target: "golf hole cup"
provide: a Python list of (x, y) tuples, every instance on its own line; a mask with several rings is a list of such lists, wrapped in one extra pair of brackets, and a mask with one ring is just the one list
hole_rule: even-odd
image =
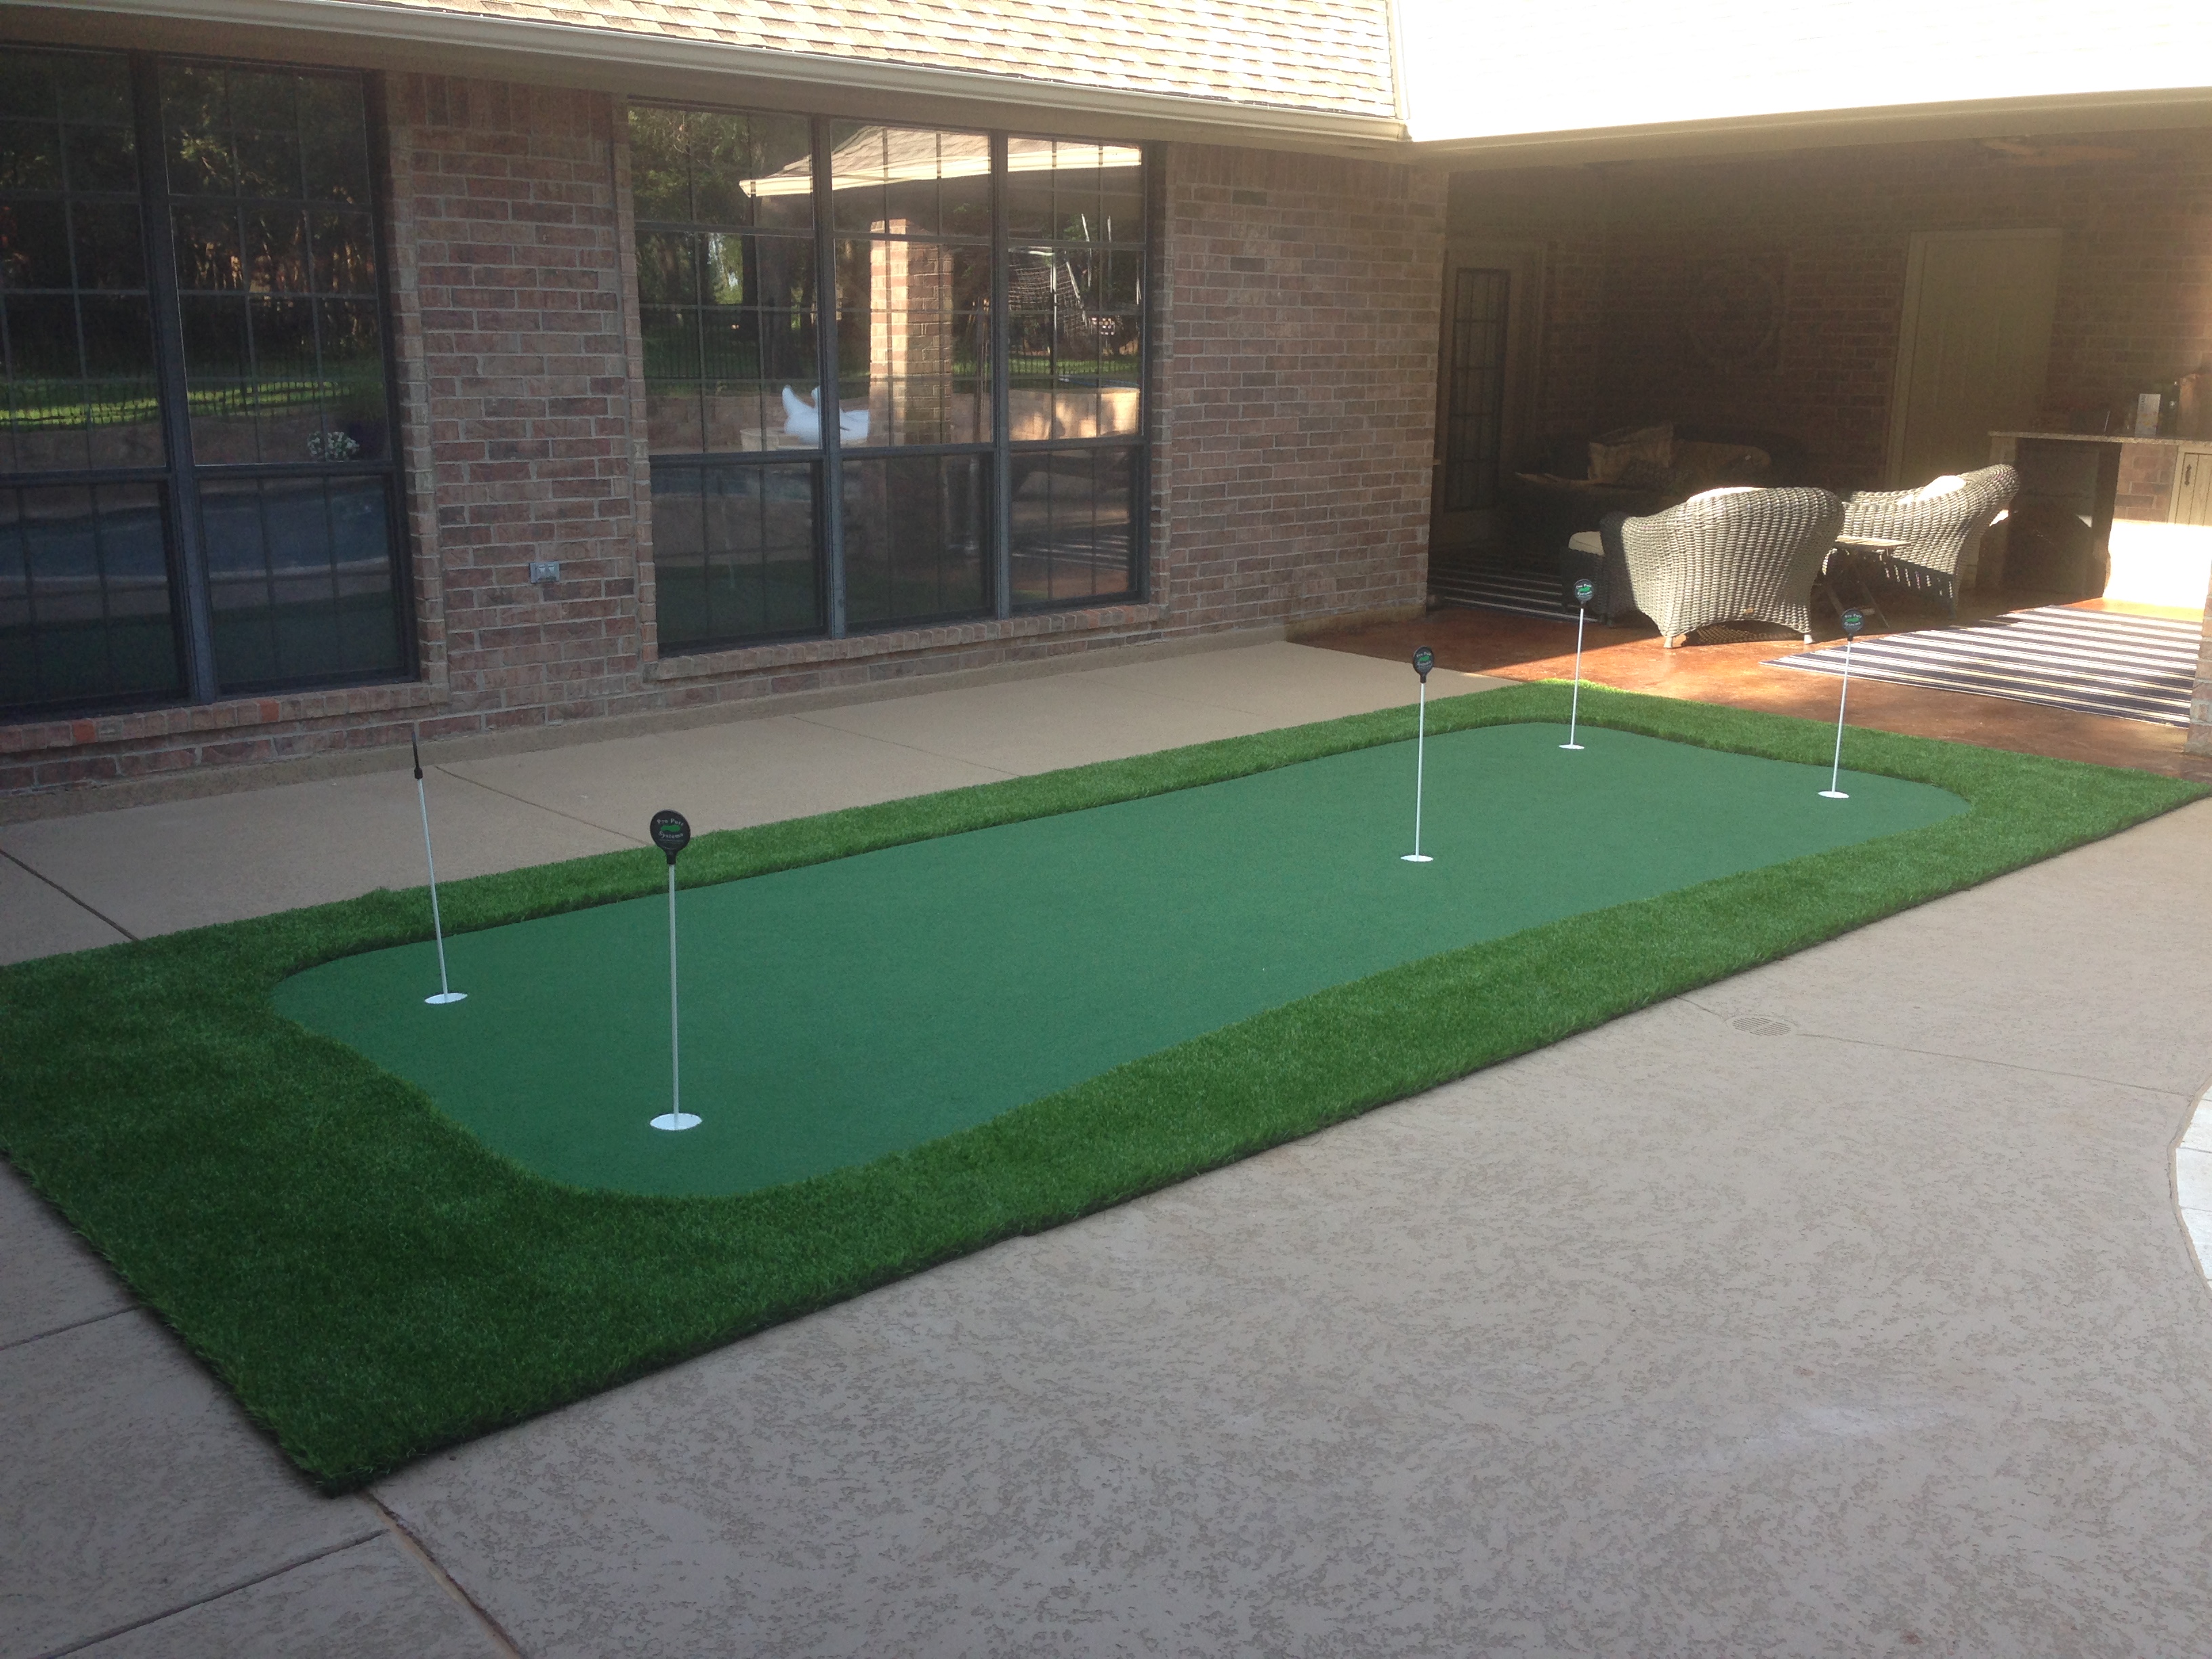
[(650, 1120), (652, 1128), (666, 1131), (681, 1131), (697, 1127), (702, 1119), (682, 1109), (680, 1091), (680, 1027), (678, 1020), (675, 873), (678, 857), (688, 845), (691, 833), (688, 822), (680, 812), (665, 809), (653, 814), (647, 827), (651, 841), (666, 857), (668, 871), (669, 939), (671, 1010), (672, 1100), (670, 1110)]

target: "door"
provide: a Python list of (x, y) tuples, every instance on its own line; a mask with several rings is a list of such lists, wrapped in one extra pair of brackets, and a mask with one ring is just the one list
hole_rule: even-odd
[(1890, 471), (1895, 487), (1913, 488), (1946, 473), (1963, 472), (1989, 464), (1990, 432), (2033, 428), (2046, 374), (2062, 245), (2057, 230), (1921, 233), (1913, 236), (1908, 258), (1907, 292), (1891, 426)]
[(1533, 247), (1454, 242), (1447, 247), (1440, 352), (1431, 539), (1431, 562), (1448, 565), (1500, 547), (1507, 537), (1503, 481), (1522, 459), (1536, 360), (1534, 333), (1539, 316), (1541, 252)]

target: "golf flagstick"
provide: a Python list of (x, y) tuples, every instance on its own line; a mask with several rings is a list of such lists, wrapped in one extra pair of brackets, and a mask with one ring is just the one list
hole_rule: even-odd
[(690, 835), (688, 823), (679, 812), (666, 809), (652, 815), (648, 832), (654, 845), (665, 854), (667, 862), (671, 1011), (672, 1097), (670, 1111), (650, 1119), (651, 1127), (665, 1131), (682, 1131), (699, 1126), (702, 1117), (682, 1110), (680, 1095), (680, 1030), (678, 1019), (676, 908), (676, 866), (678, 856), (688, 843)]
[(1594, 596), (1594, 584), (1585, 578), (1574, 582), (1572, 592), (1577, 605), (1577, 629), (1573, 684), (1571, 702), (1571, 723), (1569, 741), (1559, 746), (1566, 750), (1580, 750), (1585, 747), (1577, 741), (1580, 678), (1580, 666), (1588, 604)]
[(1424, 646), (1413, 653), (1413, 664), (1420, 679), (1419, 708), (1417, 719), (1417, 757), (1416, 808), (1413, 853), (1401, 856), (1401, 861), (1424, 863), (1434, 861), (1420, 851), (1422, 806), (1425, 775), (1425, 693), (1427, 676), (1433, 665), (1433, 652)]
[(451, 990), (442, 938), (442, 930), (422, 767), (416, 733), (410, 729), (410, 749), (412, 753), (414, 777), (417, 784), (429, 884), (429, 888), (441, 976), (441, 993), (425, 998), (426, 1004), (436, 1006), (452, 1004), (465, 1000), (466, 994)]
[(1852, 643), (1856, 635), (1864, 627), (1862, 611), (1854, 609), (1843, 611), (1841, 619), (1845, 636), (1845, 647), (1839, 696), (1838, 724), (1830, 788), (1819, 792), (1822, 798), (1839, 800), (1849, 799), (1849, 794), (1839, 788), (1840, 752), (1844, 725), (1844, 713), (1847, 704)]

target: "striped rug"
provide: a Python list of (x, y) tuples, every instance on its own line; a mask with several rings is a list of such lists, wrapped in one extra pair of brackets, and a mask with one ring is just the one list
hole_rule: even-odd
[(1473, 561), (1432, 565), (1429, 577), (1429, 591), (1438, 603), (1502, 611), (1515, 615), (1571, 621), (1575, 612), (1565, 607), (1558, 574), (1551, 571)]
[[(2200, 642), (2200, 622), (2049, 606), (2008, 613), (1958, 627), (1904, 632), (1862, 639), (1851, 649), (1854, 678), (2008, 698), (2080, 712), (2185, 727)], [(1840, 674), (1844, 652), (1833, 647), (1781, 658), (1768, 665)]]

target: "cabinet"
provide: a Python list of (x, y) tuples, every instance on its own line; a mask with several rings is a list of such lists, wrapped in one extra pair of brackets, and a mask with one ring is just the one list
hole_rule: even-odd
[(2212, 526), (2212, 444), (2203, 447), (2184, 447), (2176, 460), (2175, 487), (2171, 522), (2180, 525)]

